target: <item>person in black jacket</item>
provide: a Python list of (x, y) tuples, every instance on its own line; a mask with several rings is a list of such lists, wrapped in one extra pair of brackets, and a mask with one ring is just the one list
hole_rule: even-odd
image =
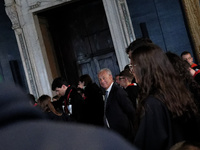
[(140, 47), (139, 47), (132, 52), (131, 62), (133, 74), (140, 89), (138, 97), (139, 97), (137, 112), (135, 124), (137, 129), (134, 143), (139, 149), (146, 150), (167, 150), (176, 143), (184, 140), (189, 141), (196, 141), (200, 140), (199, 126), (199, 116), (198, 109), (193, 99), (191, 94), (184, 84), (183, 80), (179, 76), (175, 71), (174, 68), (167, 57), (164, 51), (158, 46), (154, 44), (146, 44)]
[(132, 73), (129, 73), (131, 72), (127, 69), (123, 70), (122, 73), (121, 71), (119, 75), (120, 77), (119, 76), (120, 82), (120, 86), (124, 88), (124, 89), (127, 93), (129, 98), (131, 101), (135, 109), (136, 109), (137, 101), (136, 101), (137, 99), (139, 87), (138, 86), (136, 83), (132, 83), (133, 79), (134, 78)]
[(101, 126), (103, 126), (104, 105), (103, 96), (103, 92), (97, 84), (93, 82), (91, 78), (88, 74), (85, 74), (79, 77), (79, 81), (78, 88), (79, 88), (83, 89), (84, 93), (84, 121), (82, 122), (89, 124)]
[(122, 135), (122, 136), (130, 142), (133, 143), (134, 133), (133, 124), (135, 112), (135, 110), (129, 98), (128, 99), (128, 94), (119, 86), (115, 84), (114, 85), (113, 77), (111, 72), (108, 68), (104, 68), (99, 71), (98, 76), (99, 81), (102, 88), (106, 90), (105, 100), (104, 113), (104, 121), (105, 127), (106, 127), (115, 131)]
[(54, 106), (56, 106), (60, 108), (61, 110), (64, 105), (64, 111), (70, 116), (70, 120), (82, 123), (83, 121), (83, 100), (82, 96), (78, 93), (76, 88), (68, 84), (64, 78), (60, 77), (56, 78), (55, 78), (52, 83), (52, 90), (56, 92), (56, 93), (60, 98), (55, 103), (54, 101)]

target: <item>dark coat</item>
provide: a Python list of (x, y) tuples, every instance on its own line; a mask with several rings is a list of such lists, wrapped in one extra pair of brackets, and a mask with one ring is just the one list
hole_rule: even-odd
[(194, 80), (200, 85), (200, 73), (198, 73), (194, 76)]
[(167, 150), (173, 145), (178, 142), (185, 140), (200, 140), (198, 133), (199, 127), (196, 120), (194, 119), (187, 120), (185, 117), (174, 119), (172, 119), (172, 115), (171, 114), (167, 108), (163, 103), (152, 96), (149, 96), (145, 101), (145, 113), (142, 117), (140, 121), (139, 127), (137, 132), (136, 135), (134, 144), (140, 149), (143, 150)]
[(125, 90), (127, 92), (128, 96), (132, 103), (135, 109), (136, 109), (137, 102), (136, 101), (136, 100), (138, 96), (139, 87), (136, 85), (132, 84), (128, 86), (127, 87)]
[(90, 83), (92, 84), (87, 85), (84, 91), (85, 95), (84, 106), (84, 111), (85, 115), (84, 118), (84, 122), (90, 124), (101, 126), (103, 126), (104, 123), (103, 122), (104, 108), (103, 93), (99, 86), (95, 83)]
[(131, 142), (133, 142), (134, 131), (133, 128), (134, 115), (135, 111), (133, 106), (126, 92), (120, 87), (114, 84), (113, 83), (111, 90), (107, 99), (106, 110), (106, 115), (110, 128), (114, 130), (120, 134)]
[(71, 120), (79, 122), (83, 122), (84, 117), (83, 108), (83, 104), (84, 100), (80, 94), (78, 93), (76, 88), (71, 86), (66, 90), (64, 97), (66, 101), (67, 104), (71, 104), (72, 106), (72, 115), (70, 115), (71, 119)]

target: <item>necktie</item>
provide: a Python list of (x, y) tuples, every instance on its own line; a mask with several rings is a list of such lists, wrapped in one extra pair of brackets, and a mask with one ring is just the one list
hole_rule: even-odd
[(107, 119), (106, 116), (106, 107), (108, 95), (108, 91), (106, 91), (105, 94), (104, 109), (104, 123), (109, 129), (109, 124)]
[(108, 93), (108, 91), (106, 91), (105, 94), (105, 103), (107, 101)]

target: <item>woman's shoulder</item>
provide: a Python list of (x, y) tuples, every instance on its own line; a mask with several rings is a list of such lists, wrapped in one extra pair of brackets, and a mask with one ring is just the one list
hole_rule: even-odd
[(146, 110), (150, 110), (159, 111), (165, 109), (163, 110), (168, 110), (165, 104), (160, 100), (154, 96), (153, 95), (149, 95), (144, 101), (144, 108), (145, 106)]
[(150, 103), (155, 104), (153, 103), (158, 104), (162, 102), (159, 100), (159, 99), (152, 95), (150, 95), (146, 97), (144, 101), (146, 102), (144, 103), (147, 103), (152, 104)]

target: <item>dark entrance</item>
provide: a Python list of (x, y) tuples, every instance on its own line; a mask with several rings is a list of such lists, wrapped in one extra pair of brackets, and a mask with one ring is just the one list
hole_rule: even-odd
[(119, 69), (111, 36), (107, 20), (102, 1), (100, 0), (85, 0), (83, 1), (78, 1), (61, 6), (38, 14), (38, 19), (45, 19), (48, 25), (48, 30), (51, 35), (57, 59), (60, 72), (61, 75), (67, 78), (70, 84), (77, 84), (79, 76), (83, 74), (89, 74), (96, 83), (98, 83), (97, 72), (101, 69), (106, 67), (110, 69), (114, 75), (119, 73)]

